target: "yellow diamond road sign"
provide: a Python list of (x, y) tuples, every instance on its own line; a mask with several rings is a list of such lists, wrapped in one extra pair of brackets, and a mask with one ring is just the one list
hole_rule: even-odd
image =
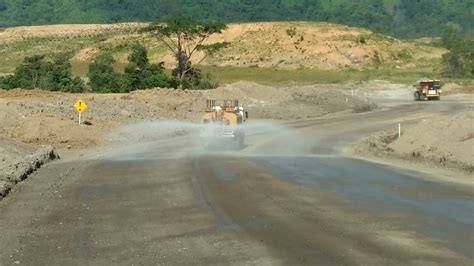
[(88, 106), (87, 105), (84, 101), (80, 100), (79, 100), (74, 104), (74, 108), (80, 113), (81, 113), (86, 109), (87, 109)]

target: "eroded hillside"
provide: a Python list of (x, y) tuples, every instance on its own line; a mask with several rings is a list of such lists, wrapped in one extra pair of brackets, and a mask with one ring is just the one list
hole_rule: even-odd
[[(445, 50), (433, 47), (400, 40), (367, 30), (328, 23), (277, 22), (275, 23), (262, 23), (230, 24), (222, 34), (213, 36), (210, 42), (220, 41), (231, 42), (230, 46), (202, 63), (206, 65), (250, 67), (273, 67), (287, 69), (312, 68), (319, 69), (336, 69), (377, 67), (406, 68), (435, 67)], [(82, 75), (86, 73), (88, 64), (95, 54), (103, 50), (112, 52), (119, 62), (119, 66), (125, 62), (131, 45), (137, 41), (144, 43), (149, 49), (152, 60), (158, 62), (164, 61), (168, 69), (174, 66), (174, 58), (160, 42), (150, 36), (142, 35), (135, 33), (145, 24), (128, 23), (126, 24), (94, 25), (57, 25), (9, 28), (0, 32), (0, 73), (11, 73), (25, 56), (63, 51), (73, 51), (75, 55), (73, 59), (75, 74)], [(196, 63), (201, 58), (195, 58)]]

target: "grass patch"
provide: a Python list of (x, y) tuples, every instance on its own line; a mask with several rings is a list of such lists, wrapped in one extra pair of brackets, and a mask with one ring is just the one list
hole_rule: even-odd
[(243, 80), (257, 82), (263, 84), (273, 85), (278, 84), (334, 84), (352, 82), (358, 83), (376, 79), (380, 79), (403, 84), (412, 84), (422, 77), (437, 77), (438, 75), (433, 72), (428, 70), (406, 69), (378, 69), (356, 70), (352, 69), (340, 70), (297, 69), (291, 70), (272, 68), (255, 68), (233, 67), (229, 66), (223, 67), (205, 66), (198, 67), (206, 74), (210, 75), (214, 79), (224, 84), (231, 83)]
[(72, 69), (71, 69), (73, 77), (74, 76), (78, 76), (83, 77), (87, 76), (87, 75), (89, 68), (89, 63), (87, 62), (81, 61), (71, 60), (71, 63)]
[(92, 37), (77, 38), (55, 38), (51, 37), (45, 38), (32, 38), (17, 42), (0, 45), (0, 72), (7, 73), (12, 73), (25, 57), (39, 54), (46, 55), (57, 52), (74, 51), (76, 52), (86, 47), (94, 47), (102, 42), (103, 36), (90, 36)]

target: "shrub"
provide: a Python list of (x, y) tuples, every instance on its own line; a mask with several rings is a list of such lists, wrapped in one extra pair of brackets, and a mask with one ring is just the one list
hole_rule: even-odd
[(164, 72), (164, 68), (162, 63), (158, 64), (151, 64), (149, 61), (146, 48), (139, 44), (135, 44), (132, 48), (132, 52), (128, 58), (129, 63), (126, 65), (124, 74), (116, 73), (114, 69), (116, 61), (109, 52), (100, 53), (94, 60), (92, 64), (90, 65), (88, 75), (90, 81), (89, 85), (92, 91), (110, 93), (129, 92), (135, 90), (159, 87), (165, 88), (173, 86), (174, 84)]
[(5, 89), (18, 88), (30, 89), (37, 88), (54, 91), (58, 91), (79, 92), (84, 90), (84, 84), (80, 78), (73, 78), (71, 72), (71, 65), (69, 61), (71, 54), (69, 53), (62, 53), (51, 56), (51, 59), (41, 55), (35, 55), (24, 59), (23, 63), (16, 68), (13, 75), (1, 78), (0, 81), (0, 87)]
[(470, 78), (474, 77), (474, 39), (469, 35), (464, 35), (460, 32), (455, 30), (451, 30), (444, 33), (441, 42), (445, 48), (449, 49), (449, 52), (443, 55), (442, 61), (443, 63), (443, 75), (447, 77), (454, 78)]
[(13, 79), (13, 75), (9, 75), (5, 76), (1, 76), (0, 79), (0, 88), (3, 89), (12, 89), (14, 88), (12, 80)]
[(287, 35), (291, 37), (292, 39), (297, 33), (296, 28), (292, 27), (294, 28), (290, 28), (286, 30)]
[(88, 73), (89, 81), (89, 85), (92, 91), (97, 92), (124, 92), (128, 90), (126, 85), (124, 87), (125, 80), (121, 78), (119, 74), (115, 73), (114, 68), (116, 61), (110, 53), (101, 53), (96, 56), (91, 64), (90, 64)]
[(163, 63), (157, 64), (150, 64), (147, 51), (145, 47), (137, 43), (132, 47), (132, 52), (128, 58), (129, 62), (125, 68), (125, 78), (129, 85), (130, 90), (134, 90), (158, 87), (170, 87), (171, 83), (169, 79), (164, 72), (164, 68)]

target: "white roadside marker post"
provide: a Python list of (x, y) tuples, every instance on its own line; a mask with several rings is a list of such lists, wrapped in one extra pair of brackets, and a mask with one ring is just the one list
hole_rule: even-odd
[(401, 136), (401, 123), (399, 123), (398, 128), (398, 137), (400, 140)]

